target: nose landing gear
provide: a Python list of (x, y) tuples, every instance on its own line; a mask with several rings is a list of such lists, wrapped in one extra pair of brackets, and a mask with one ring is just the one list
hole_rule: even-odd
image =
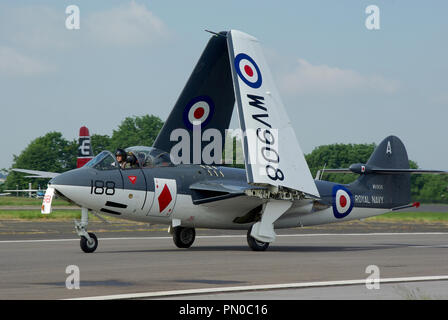
[(82, 208), (81, 211), (82, 216), (81, 217), (81, 221), (76, 221), (75, 219), (75, 229), (77, 233), (81, 238), (80, 242), (80, 246), (83, 251), (87, 253), (91, 253), (95, 251), (97, 248), (98, 244), (98, 240), (94, 233), (88, 233), (87, 231), (88, 219), (88, 209), (86, 208)]
[(86, 236), (81, 236), (80, 245), (82, 250), (87, 253), (91, 253), (95, 251), (98, 245), (98, 242), (97, 238), (94, 233), (88, 233), (90, 240), (85, 237)]

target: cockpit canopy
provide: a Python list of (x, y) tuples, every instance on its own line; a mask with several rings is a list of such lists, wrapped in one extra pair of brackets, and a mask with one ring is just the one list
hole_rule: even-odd
[(103, 151), (100, 153), (84, 165), (83, 167), (87, 167), (94, 168), (98, 170), (106, 170), (115, 169), (119, 168), (118, 163), (112, 153), (108, 151)]
[[(135, 146), (124, 149), (128, 155), (128, 158), (132, 158), (133, 155), (137, 161), (132, 165), (126, 166), (125, 170), (129, 168), (149, 168), (173, 166), (173, 164), (171, 161), (169, 153), (152, 147), (139, 146)], [(84, 167), (90, 167), (99, 170), (109, 170), (116, 169), (120, 168), (120, 167), (114, 155), (109, 151), (103, 151), (87, 163)]]
[(125, 149), (128, 154), (130, 153), (136, 156), (139, 166), (146, 168), (173, 166), (173, 164), (171, 161), (169, 153), (152, 147), (139, 146), (130, 147)]

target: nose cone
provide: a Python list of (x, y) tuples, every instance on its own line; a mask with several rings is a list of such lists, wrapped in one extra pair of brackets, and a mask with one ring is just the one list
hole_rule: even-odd
[(49, 185), (55, 189), (62, 196), (75, 203), (80, 206), (91, 208), (93, 207), (88, 203), (86, 203), (86, 198), (88, 201), (90, 190), (90, 185), (92, 178), (95, 174), (93, 169), (89, 168), (79, 168), (61, 174), (50, 180)]
[(88, 169), (80, 168), (78, 169), (70, 170), (55, 177), (49, 181), (49, 185), (50, 185), (57, 188), (59, 186), (85, 186), (86, 184), (86, 178), (91, 175), (90, 174)]

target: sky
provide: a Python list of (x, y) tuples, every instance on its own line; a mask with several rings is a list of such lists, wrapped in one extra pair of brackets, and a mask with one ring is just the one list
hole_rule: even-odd
[[(390, 134), (397, 135), (406, 145), (409, 157), (422, 168), (448, 170), (447, 124), (448, 120), (448, 18), (448, 1), (434, 0), (429, 2), (405, 0), (365, 1), (340, 0), (336, 1), (208, 1), (204, 0), (178, 1), (124, 1), (104, 0), (36, 1), (13, 0), (0, 2), (0, 145), (2, 152), (0, 168), (10, 168), (14, 159), (32, 140), (51, 131), (61, 132), (66, 139), (76, 139), (81, 126), (86, 125), (92, 134), (111, 134), (125, 117), (153, 114), (165, 121), (211, 35), (205, 29), (216, 31), (237, 29), (253, 35), (261, 41), (274, 78), (302, 149), (307, 154), (320, 145), (336, 143), (378, 143)], [(80, 13), (80, 29), (66, 29), (66, 7), (77, 5)], [(370, 30), (365, 26), (370, 14), (365, 10), (371, 4), (379, 8), (379, 30)], [(231, 125), (237, 127), (236, 109)]]

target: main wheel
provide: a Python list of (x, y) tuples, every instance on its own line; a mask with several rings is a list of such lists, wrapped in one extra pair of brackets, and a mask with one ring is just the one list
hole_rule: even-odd
[(247, 241), (250, 248), (254, 251), (264, 251), (269, 247), (269, 243), (267, 242), (262, 242), (258, 240), (257, 240), (251, 236), (252, 227), (248, 230), (247, 237)]
[(87, 238), (83, 236), (81, 236), (80, 245), (82, 250), (87, 253), (91, 253), (95, 251), (98, 245), (98, 240), (94, 233), (88, 233), (91, 239), (90, 243)]
[(181, 227), (175, 227), (174, 230), (173, 236), (173, 240), (175, 244), (178, 248), (189, 248), (193, 243), (195, 239), (195, 229), (193, 228)]

